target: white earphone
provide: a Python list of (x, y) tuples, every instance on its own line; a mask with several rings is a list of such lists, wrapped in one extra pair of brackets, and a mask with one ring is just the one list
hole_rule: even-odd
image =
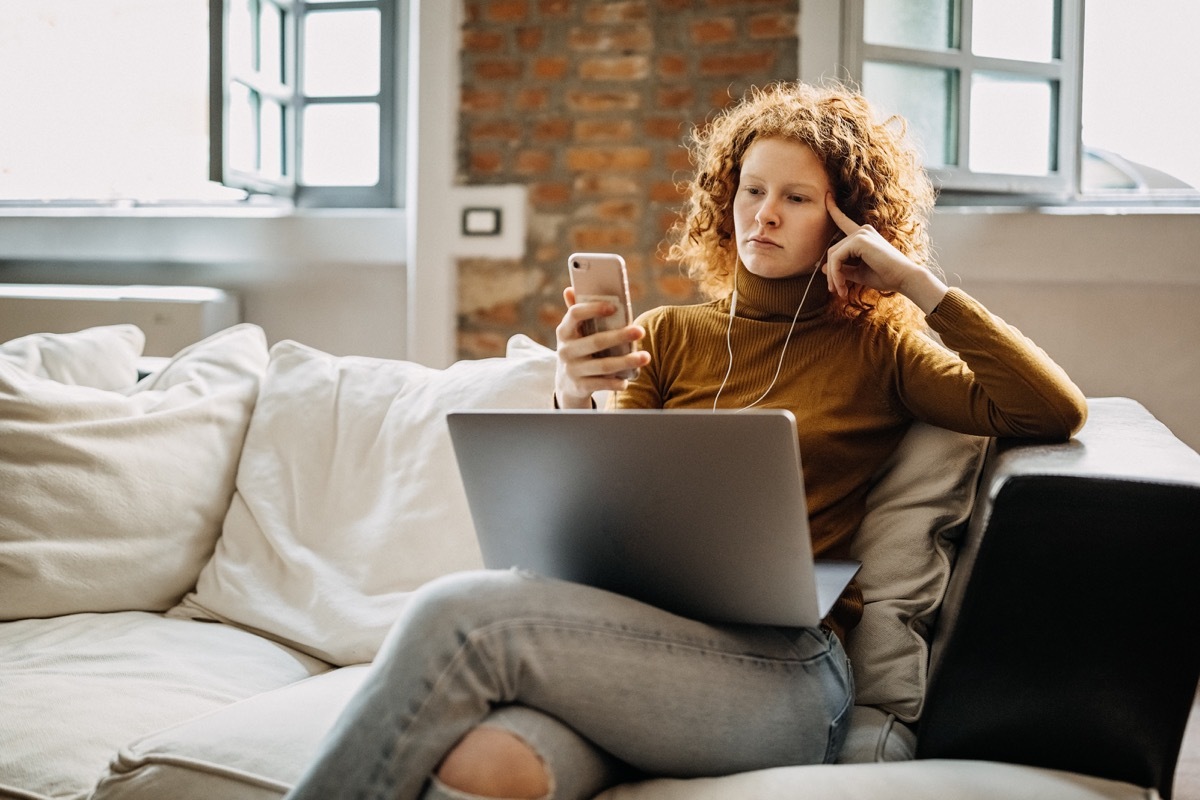
[[(765, 399), (776, 383), (780, 374), (788, 345), (814, 279), (820, 269), (815, 269), (812, 273), (792, 320), (772, 381), (760, 396), (751, 403), (737, 410), (742, 411), (752, 408)], [(712, 410), (716, 412), (719, 399), (731, 374), (734, 360), (731, 333), (736, 311), (737, 299), (736, 270), (734, 276), (734, 286), (731, 295), (731, 305), (726, 334), (726, 342), (728, 357), (728, 365), (725, 375), (714, 399)]]

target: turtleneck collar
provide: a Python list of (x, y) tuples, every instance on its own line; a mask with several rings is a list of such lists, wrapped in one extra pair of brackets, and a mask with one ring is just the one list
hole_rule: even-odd
[[(738, 293), (737, 309), (738, 315), (767, 319), (774, 317), (782, 317), (790, 321), (796, 314), (797, 307), (803, 297), (804, 305), (798, 318), (802, 320), (814, 318), (826, 309), (830, 295), (824, 274), (813, 276), (806, 274), (789, 278), (764, 278), (750, 272), (739, 262), (736, 277)], [(812, 281), (806, 297), (805, 292), (811, 277)]]

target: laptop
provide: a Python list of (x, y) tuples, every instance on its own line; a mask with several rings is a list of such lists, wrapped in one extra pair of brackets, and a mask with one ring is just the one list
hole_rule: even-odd
[(446, 419), (485, 565), (491, 569), (515, 567), (624, 594), (684, 616), (711, 622), (818, 626), (859, 568), (858, 562), (813, 562), (795, 419), (788, 410), (754, 409), (741, 412), (677, 410), (491, 410), (451, 411)]

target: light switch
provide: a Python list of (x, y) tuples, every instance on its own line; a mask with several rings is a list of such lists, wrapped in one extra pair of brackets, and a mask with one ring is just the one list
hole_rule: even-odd
[(500, 236), (502, 231), (502, 209), (494, 207), (468, 207), (463, 209), (462, 216), (462, 234), (466, 236)]

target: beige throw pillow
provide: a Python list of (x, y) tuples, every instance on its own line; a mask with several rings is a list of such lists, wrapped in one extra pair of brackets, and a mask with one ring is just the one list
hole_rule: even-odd
[(67, 384), (114, 390), (132, 385), (137, 380), (137, 360), (143, 352), (145, 336), (141, 329), (132, 324), (93, 327), (72, 333), (35, 333), (0, 344), (0, 359), (32, 375)]
[(267, 360), (266, 338), (257, 326), (240, 324), (183, 350), (159, 372), (120, 392), (64, 384), (34, 376), (0, 359), (0, 560), (0, 620), (55, 616), (79, 612), (127, 610), (166, 611), (191, 588), (212, 552), (233, 492), (233, 480), (244, 434)]
[(976, 485), (988, 440), (983, 437), (969, 436), (917, 422), (908, 431), (867, 497), (867, 513), (851, 548), (851, 556), (863, 562), (858, 580), (866, 600), (862, 620), (848, 635), (846, 647), (855, 669), (856, 704), (878, 707), (909, 723), (920, 718), (927, 678), (929, 625), (935, 620), (948, 584), (953, 558), (953, 536), (969, 516), (973, 505)]
[(237, 475), (237, 490), (213, 559), (202, 571), (196, 590), (171, 614), (227, 622), (260, 632), (339, 666), (371, 660), (412, 589), (441, 574), (482, 566), (444, 415), (449, 409), (551, 407), (555, 356), (549, 349), (515, 346), (514, 357), (461, 361), (441, 371), (410, 362), (361, 357), (336, 357), (289, 341), (274, 346), (266, 380), (249, 429)]

